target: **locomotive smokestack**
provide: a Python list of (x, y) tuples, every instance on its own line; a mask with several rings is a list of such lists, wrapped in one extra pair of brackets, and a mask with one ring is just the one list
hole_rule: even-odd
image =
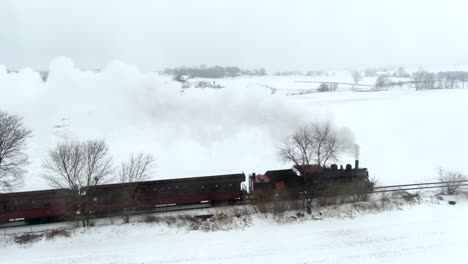
[(355, 169), (357, 170), (359, 167), (359, 160), (355, 160)]

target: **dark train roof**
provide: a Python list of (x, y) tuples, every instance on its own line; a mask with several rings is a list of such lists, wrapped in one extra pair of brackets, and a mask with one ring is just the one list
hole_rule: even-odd
[(290, 177), (299, 176), (291, 169), (284, 169), (280, 170), (273, 170), (267, 171), (264, 175), (271, 178), (273, 181), (277, 181), (286, 179), (286, 178)]
[[(164, 184), (173, 183), (183, 183), (200, 181), (215, 180), (236, 180), (245, 181), (245, 173), (240, 173), (238, 174), (230, 174), (222, 175), (204, 176), (194, 177), (182, 178), (168, 179), (148, 181), (137, 182), (136, 184), (141, 185)], [(114, 183), (112, 184), (107, 184), (94, 186), (90, 186), (94, 189), (103, 189), (108, 188), (119, 187), (130, 183)]]
[(307, 173), (320, 172), (320, 171), (322, 167), (320, 165), (316, 164), (312, 164), (308, 165), (296, 165), (293, 167), (301, 173)]
[(2, 199), (6, 199), (20, 197), (39, 197), (37, 196), (44, 197), (51, 197), (67, 195), (70, 195), (74, 192), (70, 189), (50, 189), (48, 190), (29, 191), (23, 192), (4, 193), (0, 193), (0, 200)]
[(296, 175), (292, 169), (284, 169), (280, 170), (270, 170), (266, 172), (265, 171), (265, 175), (272, 176), (272, 177), (285, 175), (286, 174), (292, 174)]

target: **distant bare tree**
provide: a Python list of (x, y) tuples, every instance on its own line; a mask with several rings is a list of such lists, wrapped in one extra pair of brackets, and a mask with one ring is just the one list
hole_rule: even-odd
[(376, 84), (375, 82), (374, 89), (376, 90), (380, 90), (388, 86), (389, 86), (389, 82), (388, 78), (382, 75), (376, 79)]
[(18, 116), (9, 114), (3, 111), (0, 111), (0, 192), (5, 191), (11, 191), (19, 187), (23, 184), (23, 179), (25, 172), (24, 166), (28, 164), (28, 157), (25, 151), (27, 138), (31, 136), (32, 131), (23, 127), (22, 119)]
[(467, 82), (468, 80), (468, 72), (463, 72), (461, 75), (462, 88), (465, 88), (465, 82)]
[(297, 128), (292, 134), (283, 141), (279, 148), (279, 155), (282, 160), (292, 162), (296, 165), (306, 165), (314, 163), (322, 166), (326, 165), (328, 161), (336, 161), (341, 153), (348, 149), (350, 146), (354, 145), (354, 140), (340, 133), (334, 124), (328, 120), (324, 122), (312, 122), (311, 124)]
[(80, 207), (87, 205), (81, 203), (81, 196), (86, 192), (87, 200), (84, 202), (89, 204), (89, 200), (92, 195), (92, 188), (87, 188), (100, 184), (105, 183), (111, 180), (111, 175), (113, 170), (112, 163), (108, 147), (104, 140), (92, 140), (81, 142), (67, 139), (59, 143), (54, 149), (50, 150), (47, 158), (43, 163), (43, 168), (45, 172), (42, 177), (48, 182), (50, 186), (57, 188), (68, 188), (74, 191), (75, 195), (74, 200), (78, 211), (83, 214), (82, 220), (83, 226), (89, 225), (89, 213)]
[(416, 90), (422, 90), (423, 88), (423, 72), (421, 71), (416, 71), (418, 72), (414, 72), (412, 76), (412, 81)]
[(362, 80), (362, 75), (359, 71), (356, 71), (352, 72), (352, 77), (354, 82), (353, 89), (354, 90), (356, 85)]
[(130, 219), (130, 212), (133, 208), (137, 206), (139, 202), (139, 198), (138, 187), (139, 183), (148, 179), (153, 171), (155, 164), (155, 158), (150, 154), (139, 153), (135, 155), (133, 153), (128, 160), (121, 163), (119, 172), (120, 182), (124, 184), (124, 190), (123, 197), (124, 201), (127, 205), (127, 210), (123, 212), (122, 216), (125, 223), (128, 223)]
[(414, 85), (415, 85), (416, 90), (434, 89), (435, 87), (436, 80), (435, 78), (435, 74), (427, 71), (419, 70), (421, 71), (414, 72), (412, 76)]
[(440, 72), (437, 74), (438, 80), (438, 88), (445, 89), (454, 88), (455, 83), (456, 81), (453, 74), (450, 73), (452, 72)]

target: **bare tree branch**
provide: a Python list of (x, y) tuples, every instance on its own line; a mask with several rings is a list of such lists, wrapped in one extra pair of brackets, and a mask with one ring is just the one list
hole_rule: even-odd
[(132, 209), (138, 205), (140, 199), (139, 195), (138, 184), (143, 181), (149, 179), (152, 172), (155, 166), (155, 158), (149, 154), (140, 153), (138, 154), (132, 154), (128, 160), (121, 163), (119, 174), (120, 182), (123, 183), (124, 191), (124, 198), (127, 205), (127, 210), (123, 212), (124, 214), (123, 216), (124, 222), (128, 223), (130, 215), (129, 213)]
[(110, 156), (109, 150), (104, 140), (93, 140), (82, 143), (82, 145), (84, 156), (84, 175), (85, 183), (81, 186), (92, 186), (106, 183), (113, 180), (108, 176), (112, 174), (113, 170), (112, 160)]
[(80, 176), (81, 178), (84, 167), (83, 158), (83, 154), (80, 143), (76, 141), (67, 139), (57, 144), (55, 148), (49, 151), (48, 156), (42, 165), (44, 171), (43, 178), (48, 182), (51, 187), (58, 188), (69, 188), (79, 193), (81, 186)]
[[(74, 190), (76, 194), (74, 199), (79, 211), (84, 214), (83, 226), (89, 224), (89, 217), (88, 212), (83, 211), (80, 197), (82, 196), (83, 192), (88, 192), (86, 197), (88, 198), (92, 196), (90, 187), (110, 181), (113, 170), (111, 157), (106, 143), (102, 140), (91, 140), (83, 142), (67, 139), (57, 144), (55, 148), (49, 151), (49, 155), (42, 164), (44, 171), (43, 178), (48, 182), (51, 187), (58, 188), (68, 188)], [(89, 204), (89, 199), (85, 201)]]
[(357, 71), (355, 71), (351, 73), (352, 77), (352, 78), (354, 82), (353, 88), (351, 89), (355, 90), (355, 86), (362, 80), (362, 76), (361, 72)]
[(348, 147), (355, 146), (353, 137), (347, 137), (336, 128), (330, 120), (325, 122), (314, 122), (308, 125), (297, 128), (292, 135), (285, 139), (279, 147), (279, 155), (282, 160), (288, 162), (292, 162), (296, 165), (308, 165), (312, 163), (318, 164), (324, 166), (330, 161), (336, 161), (341, 153), (345, 151)]
[(23, 183), (23, 178), (26, 171), (23, 167), (28, 164), (28, 157), (24, 150), (26, 146), (26, 141), (31, 135), (32, 131), (23, 127), (22, 118), (15, 115), (7, 114), (9, 113), (0, 110), (0, 192), (5, 191), (10, 191), (20, 187)]

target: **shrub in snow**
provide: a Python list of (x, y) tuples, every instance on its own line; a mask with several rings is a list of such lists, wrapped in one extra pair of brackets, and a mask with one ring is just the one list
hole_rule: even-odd
[(19, 244), (25, 244), (35, 242), (41, 239), (45, 235), (43, 234), (30, 233), (26, 233), (24, 234), (23, 234), (15, 236), (14, 241)]
[(438, 177), (437, 179), (442, 183), (441, 194), (452, 195), (457, 194), (460, 190), (464, 183), (465, 185), (466, 183), (467, 182), (463, 182), (468, 180), (467, 176), (459, 172), (442, 168), (438, 168)]
[(407, 191), (403, 191), (399, 192), (399, 194), (401, 197), (403, 199), (407, 202), (411, 203), (420, 201), (421, 199), (421, 190), (416, 190), (418, 191), (411, 192)]
[(62, 229), (54, 229), (45, 234), (47, 239), (52, 239), (56, 237), (70, 237), (70, 232), (66, 230)]
[(321, 83), (318, 89), (316, 90), (319, 92), (326, 92), (330, 91), (330, 88), (328, 84), (326, 83)]
[(386, 208), (386, 206), (391, 200), (391, 193), (385, 192), (381, 192), (383, 193), (380, 193), (379, 201), (380, 201), (382, 208)]
[(206, 215), (200, 216), (187, 215), (169, 216), (148, 216), (143, 219), (144, 222), (149, 223), (161, 223), (165, 224), (169, 227), (175, 227), (180, 229), (184, 229), (192, 231), (195, 230), (207, 231), (228, 230), (236, 229), (245, 227), (251, 224), (251, 219), (250, 214), (246, 211), (233, 211), (232, 213), (219, 211), (210, 216)]

